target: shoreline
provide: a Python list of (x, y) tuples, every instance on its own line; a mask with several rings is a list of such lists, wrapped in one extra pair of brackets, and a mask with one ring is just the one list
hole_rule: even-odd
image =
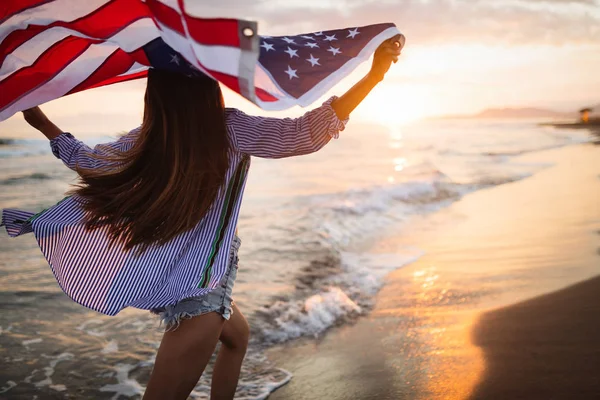
[(538, 124), (541, 126), (546, 126), (553, 127), (559, 129), (585, 129), (589, 130), (592, 134), (596, 135), (600, 135), (600, 120), (595, 120), (587, 123), (577, 122), (558, 122), (560, 123), (552, 122), (547, 122)]
[[(526, 179), (469, 194), (451, 206), (425, 218), (429, 226), (434, 220), (436, 229), (417, 229), (417, 238), (388, 237), (379, 247), (390, 250), (409, 242), (425, 249), (425, 256), (414, 263), (389, 274), (372, 311), (351, 325), (332, 329), (318, 340), (305, 339), (268, 350), (267, 355), (276, 365), (294, 373), (291, 382), (271, 395), (270, 399), (423, 398), (521, 398), (517, 393), (535, 394), (546, 374), (539, 374), (539, 360), (547, 360), (553, 377), (555, 398), (567, 398), (575, 376), (559, 364), (568, 357), (553, 356), (557, 348), (526, 335), (510, 341), (515, 321), (531, 321), (531, 331), (539, 332), (550, 325), (556, 333), (555, 340), (567, 338), (556, 327), (587, 323), (582, 331), (599, 330), (594, 320), (574, 320), (568, 303), (564, 304), (562, 291), (566, 286), (577, 285), (567, 290), (569, 299), (594, 301), (586, 311), (586, 315), (600, 311), (600, 293), (593, 277), (599, 273), (598, 242), (600, 227), (600, 210), (593, 200), (600, 197), (597, 178), (600, 173), (597, 163), (600, 148), (588, 143), (523, 155), (518, 158), (524, 162), (554, 163), (554, 165)], [(577, 348), (577, 343), (569, 343), (575, 355), (586, 347), (590, 353), (590, 360), (600, 361), (600, 344), (588, 343)], [(595, 377), (591, 370), (580, 368), (578, 372), (584, 398)], [(514, 352), (507, 356), (512, 348), (534, 348), (529, 359), (515, 357), (526, 353)], [(522, 365), (525, 375), (540, 379), (512, 379), (516, 366)], [(498, 333), (492, 343), (481, 338), (481, 334), (493, 328)], [(541, 312), (548, 313), (548, 309), (555, 310), (552, 321), (535, 318)], [(500, 387), (489, 382), (504, 382)], [(493, 354), (504, 354), (504, 360)]]

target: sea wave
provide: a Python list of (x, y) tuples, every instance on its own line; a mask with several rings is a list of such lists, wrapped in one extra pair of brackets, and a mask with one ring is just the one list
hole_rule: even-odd
[(30, 181), (49, 180), (54, 178), (46, 173), (36, 172), (34, 173), (26, 174), (24, 175), (12, 176), (2, 180), (0, 180), (0, 185), (13, 185), (22, 183), (26, 181)]

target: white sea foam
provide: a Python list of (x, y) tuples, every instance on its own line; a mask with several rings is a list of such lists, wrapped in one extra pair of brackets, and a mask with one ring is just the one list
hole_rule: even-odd
[(111, 340), (111, 341), (107, 343), (101, 351), (104, 354), (114, 353), (118, 351), (118, 342), (115, 340)]
[(371, 305), (373, 297), (382, 286), (385, 277), (389, 272), (402, 267), (418, 259), (424, 253), (417, 249), (407, 249), (399, 254), (376, 254), (343, 252), (341, 256), (342, 272), (332, 276), (324, 281), (324, 289), (304, 299), (296, 300), (277, 301), (258, 312), (261, 339), (268, 343), (279, 343), (303, 336), (318, 336), (332, 326), (347, 319), (361, 314), (365, 311), (361, 305)]
[(136, 380), (129, 377), (129, 372), (138, 366), (135, 365), (127, 364), (117, 364), (114, 368), (116, 375), (117, 383), (105, 385), (99, 389), (103, 392), (114, 392), (113, 400), (117, 400), (121, 396), (130, 397), (138, 395), (143, 395), (145, 388)]
[[(51, 360), (48, 366), (43, 368), (43, 371), (41, 371), (34, 369), (29, 376), (27, 376), (24, 380), (25, 383), (32, 383), (37, 387), (42, 387), (47, 386), (53, 389), (58, 391), (62, 391), (67, 390), (65, 386), (61, 384), (54, 384), (52, 379), (52, 375), (54, 374), (57, 364), (63, 361), (69, 360), (73, 359), (74, 355), (70, 353), (65, 352), (53, 357), (53, 356), (42, 355), (46, 358), (51, 359)], [(43, 379), (33, 383), (33, 378), (35, 377), (38, 372), (42, 372), (44, 376)]]
[(24, 346), (28, 346), (32, 344), (40, 343), (44, 340), (40, 338), (36, 338), (34, 339), (26, 340), (22, 341), (22, 345)]
[(260, 326), (262, 339), (266, 342), (277, 343), (282, 342), (302, 336), (311, 335), (316, 336), (323, 332), (341, 319), (362, 313), (361, 307), (348, 297), (344, 291), (337, 287), (330, 287), (305, 299), (289, 301), (278, 301), (260, 310), (257, 315), (262, 316)]
[(424, 253), (422, 250), (414, 248), (400, 249), (398, 253), (377, 254), (342, 252), (341, 257), (343, 272), (336, 276), (332, 277), (332, 281), (338, 284), (343, 284), (351, 294), (362, 299), (371, 299), (383, 286), (386, 275), (393, 271), (409, 264), (420, 258)]
[(101, 319), (91, 319), (85, 321), (76, 328), (77, 329), (83, 331), (89, 335), (91, 336), (98, 337), (102, 337), (106, 336), (106, 332), (100, 331), (96, 329), (86, 329), (89, 325), (93, 325), (102, 324), (104, 321)]
[[(293, 375), (288, 371), (274, 367), (270, 361), (268, 361), (261, 350), (255, 346), (251, 345), (247, 352), (242, 368), (235, 397), (236, 400), (265, 400), (273, 391), (289, 382)], [(210, 390), (212, 370), (214, 365), (215, 357), (214, 356), (207, 368), (207, 372), (202, 377), (190, 395), (191, 398), (199, 400), (210, 399)]]
[(6, 382), (6, 385), (0, 388), (0, 394), (8, 392), (11, 389), (16, 386), (17, 386), (17, 383), (13, 381), (10, 380)]

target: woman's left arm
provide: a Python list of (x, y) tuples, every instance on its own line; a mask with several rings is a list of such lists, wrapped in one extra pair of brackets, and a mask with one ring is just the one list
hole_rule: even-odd
[(92, 148), (74, 137), (70, 133), (64, 132), (53, 123), (43, 112), (39, 107), (34, 107), (23, 112), (24, 118), (30, 125), (39, 131), (50, 140), (50, 143), (53, 154), (58, 158), (69, 168), (77, 172), (81, 169), (93, 169), (109, 167), (113, 165), (104, 157), (116, 152), (125, 150), (132, 145), (139, 129), (135, 129), (117, 140), (117, 141), (104, 144), (100, 144)]

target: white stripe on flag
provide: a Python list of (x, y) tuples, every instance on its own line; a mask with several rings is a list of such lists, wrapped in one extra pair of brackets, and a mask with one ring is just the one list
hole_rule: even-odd
[(134, 63), (129, 70), (124, 73), (117, 75), (117, 76), (121, 77), (123, 76), (132, 75), (146, 70), (150, 67), (137, 63), (139, 62), (134, 62)]
[(104, 43), (92, 45), (76, 59), (49, 81), (34, 89), (9, 106), (0, 113), (0, 120), (15, 113), (63, 96), (80, 83), (86, 79), (104, 62), (106, 58), (115, 51), (118, 47), (111, 44)]
[(179, 0), (158, 0), (158, 1), (171, 8), (178, 12), (181, 16), (182, 12), (182, 11), (179, 6), (178, 1)]
[(274, 80), (271, 76), (264, 68), (260, 63), (257, 63), (255, 70), (254, 83), (256, 88), (259, 88), (264, 90), (276, 97), (281, 98), (288, 96), (279, 86), (274, 83)]
[(70, 35), (69, 30), (59, 27), (48, 29), (44, 34), (34, 37), (7, 55), (0, 69), (0, 80), (22, 68), (29, 66), (35, 62), (35, 60), (51, 46)]
[(144, 18), (136, 21), (106, 40), (108, 42), (117, 44), (121, 49), (127, 52), (130, 52), (138, 49), (154, 39), (160, 36), (160, 33), (152, 19), (148, 18)]
[(44, 26), (57, 21), (70, 22), (88, 14), (112, 0), (56, 0), (51, 2), (23, 11), (9, 18), (0, 25), (0, 42), (13, 31), (26, 28), (30, 25), (40, 25)]
[[(32, 65), (42, 53), (57, 42), (69, 36), (74, 36), (89, 39), (95, 39), (70, 29), (62, 27), (53, 27), (34, 37), (20, 46), (11, 53), (7, 55), (5, 60), (0, 69), (0, 80), (22, 68)], [(135, 50), (161, 35), (153, 21), (149, 18), (145, 18), (131, 24), (110, 38), (105, 41), (108, 43), (113, 43), (125, 51), (130, 52)]]

